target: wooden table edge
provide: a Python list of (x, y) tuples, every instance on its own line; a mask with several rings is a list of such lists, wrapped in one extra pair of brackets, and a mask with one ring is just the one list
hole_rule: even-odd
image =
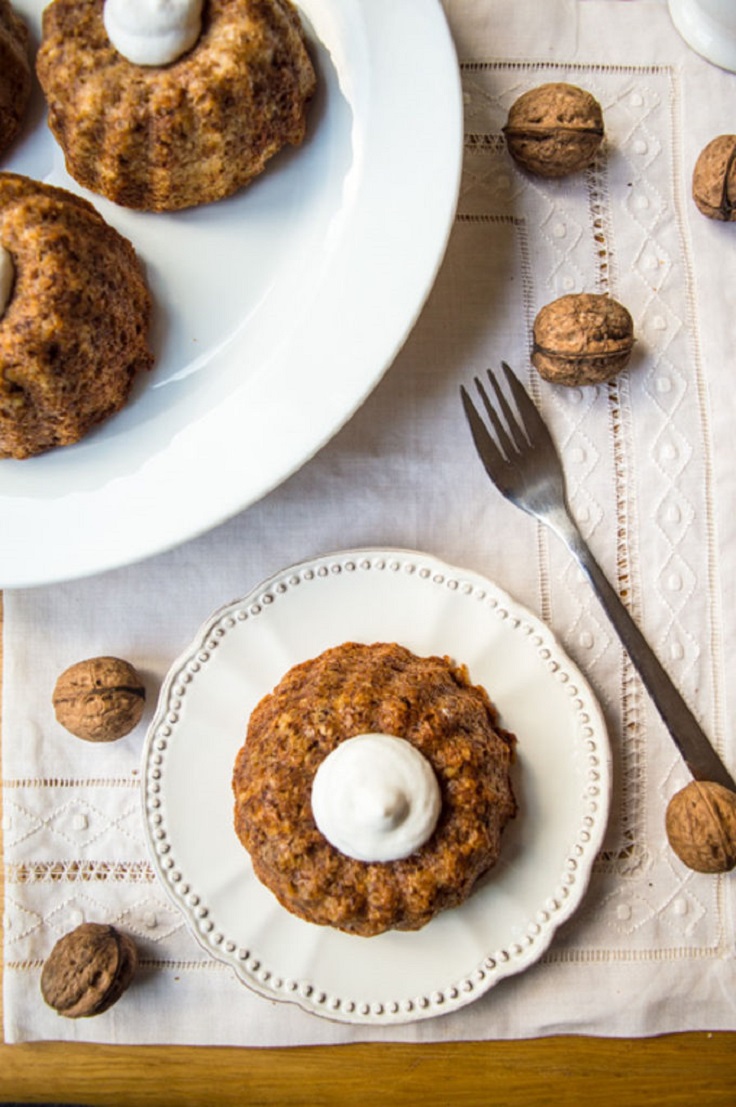
[(276, 1049), (88, 1045), (51, 1042), (0, 1046), (0, 1102), (41, 1102), (160, 1107), (182, 1104), (256, 1104), (350, 1107), (371, 1102), (386, 1105), (507, 1104), (511, 1107), (545, 1107), (554, 1102), (605, 1105), (730, 1105), (736, 1102), (735, 1035), (701, 1032), (642, 1039), (559, 1037), (505, 1041), (410, 1044), (382, 1043)]

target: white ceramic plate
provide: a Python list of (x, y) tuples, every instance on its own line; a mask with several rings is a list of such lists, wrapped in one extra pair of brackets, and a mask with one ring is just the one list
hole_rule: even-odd
[[(415, 552), (366, 550), (333, 554), (286, 570), (213, 615), (168, 675), (146, 741), (142, 770), (144, 822), (153, 863), (168, 894), (183, 913), (195, 937), (209, 953), (227, 963), (245, 984), (269, 999), (293, 1001), (308, 1011), (344, 1022), (385, 1025), (427, 1018), (463, 1007), (502, 979), (535, 963), (582, 898), (607, 820), (611, 777), (610, 754), (603, 718), (588, 685), (544, 625), (483, 577)], [(290, 667), (346, 640), (399, 642), (420, 655), (446, 654), (468, 666), (472, 681), (484, 685), (500, 711), (502, 724), (519, 737), (514, 782), (521, 811), (505, 833), (501, 860), (464, 905), (440, 915), (419, 932), (385, 934), (368, 939), (309, 924), (289, 914), (257, 879), (233, 829), (232, 770), (252, 709)]]
[[(265, 174), (235, 198), (177, 214), (131, 213), (80, 189), (65, 173), (61, 153), (47, 130), (42, 98), (38, 88), (25, 135), (0, 166), (83, 193), (133, 243), (145, 264), (156, 304), (155, 369), (139, 382), (129, 406), (78, 444), (26, 461), (0, 461), (0, 587), (16, 587), (84, 576), (159, 552), (208, 529), (257, 500), (289, 475), (331, 437), (368, 395), (398, 351), (422, 307), (443, 256), (456, 205), (462, 158), (462, 99), (454, 49), (439, 0), (299, 0), (321, 82), (304, 146), (275, 157)], [(37, 37), (43, 0), (18, 0)]]

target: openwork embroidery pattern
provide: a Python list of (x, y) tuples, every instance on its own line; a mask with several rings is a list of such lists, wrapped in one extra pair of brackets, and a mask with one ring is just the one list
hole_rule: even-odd
[[(543, 388), (530, 368), (529, 385), (553, 430), (564, 457), (573, 511), (609, 575), (685, 695), (702, 712), (706, 728), (718, 741), (723, 725), (719, 671), (702, 673), (699, 640), (707, 640), (717, 657), (720, 651), (712, 494), (712, 462), (692, 291), (692, 268), (677, 182), (681, 177), (677, 73), (666, 67), (586, 66), (489, 62), (462, 65), (466, 107), (466, 161), (458, 218), (507, 216), (527, 229), (531, 284), (517, 300), (517, 316), (530, 322), (515, 350), (496, 354), (527, 368), (533, 315), (546, 302), (571, 291), (609, 292), (632, 310), (639, 347), (629, 372), (600, 389)], [(585, 583), (553, 540), (538, 534), (538, 567), (542, 616), (564, 630), (565, 642), (594, 682), (597, 670), (618, 669), (619, 696), (606, 706), (618, 755), (615, 821), (597, 864), (602, 900), (594, 905), (633, 947), (623, 955), (646, 955), (647, 933), (666, 925), (688, 937), (683, 948), (695, 946), (706, 912), (691, 892), (692, 876), (675, 870), (667, 856), (649, 857), (643, 843), (662, 837), (651, 833), (653, 819), (672, 790), (679, 759), (673, 750), (668, 777), (652, 779), (648, 765), (647, 744), (668, 742), (660, 722)], [(607, 138), (593, 167), (567, 182), (543, 181), (519, 171), (507, 153), (501, 132), (510, 104), (523, 91), (544, 80), (567, 80), (591, 90), (603, 107)], [(719, 949), (723, 936), (719, 892), (714, 892), (716, 931), (704, 940), (707, 950)], [(591, 957), (587, 941), (584, 948), (565, 950), (557, 943), (548, 957)], [(653, 872), (664, 879), (665, 901), (652, 898)], [(694, 490), (706, 489), (701, 503), (694, 500)], [(643, 565), (638, 550), (646, 545), (648, 561)], [(691, 598), (701, 596), (697, 616)]]

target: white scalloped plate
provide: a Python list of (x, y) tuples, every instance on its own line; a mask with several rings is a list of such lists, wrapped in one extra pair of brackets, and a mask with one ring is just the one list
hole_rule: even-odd
[[(142, 770), (144, 822), (153, 863), (164, 887), (204, 949), (230, 966), (246, 985), (268, 999), (294, 1002), (308, 1011), (343, 1022), (383, 1025), (411, 1022), (456, 1010), (488, 991), (499, 981), (534, 964), (581, 901), (606, 826), (611, 784), (610, 750), (602, 714), (587, 683), (545, 625), (483, 577), (411, 551), (370, 549), (335, 553), (285, 570), (214, 614), (168, 674), (146, 741)], [(472, 681), (484, 685), (500, 711), (502, 723), (519, 737), (515, 784), (521, 811), (505, 833), (501, 860), (464, 905), (441, 915), (417, 933), (392, 932), (366, 939), (309, 924), (289, 914), (257, 879), (233, 829), (231, 774), (253, 708), (291, 666), (345, 640), (398, 642), (419, 654), (447, 654), (468, 666)]]
[[(43, 99), (37, 85), (26, 129), (0, 166), (81, 193), (133, 243), (145, 265), (155, 304), (154, 369), (138, 380), (127, 407), (76, 444), (25, 461), (0, 461), (0, 587), (19, 587), (79, 577), (145, 558), (205, 531), (258, 500), (298, 468), (335, 433), (370, 393), (405, 341), (433, 283), (453, 221), (461, 173), (463, 121), (459, 73), (453, 44), (439, 0), (298, 0), (321, 81), (303, 146), (277, 155), (259, 179), (228, 200), (179, 213), (157, 214), (128, 211), (85, 191), (66, 174), (61, 153), (46, 127)], [(38, 38), (43, 0), (15, 0)]]

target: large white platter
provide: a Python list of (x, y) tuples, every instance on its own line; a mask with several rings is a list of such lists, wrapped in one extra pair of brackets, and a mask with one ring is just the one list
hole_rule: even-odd
[[(25, 134), (0, 166), (84, 194), (134, 245), (145, 264), (156, 305), (154, 371), (139, 381), (129, 406), (79, 444), (26, 461), (0, 461), (0, 587), (16, 587), (79, 577), (141, 559), (207, 530), (265, 495), (321, 447), (361, 404), (398, 352), (426, 299), (443, 256), (456, 205), (462, 158), (462, 99), (454, 49), (439, 0), (299, 0), (321, 81), (304, 146), (278, 156), (259, 180), (230, 200), (179, 214), (131, 213), (78, 188), (64, 170), (62, 156), (46, 127), (44, 104), (38, 87)], [(42, 0), (17, 0), (38, 41)]]
[[(458, 1009), (537, 960), (582, 900), (607, 821), (611, 779), (610, 749), (602, 716), (589, 686), (546, 627), (485, 578), (416, 552), (372, 549), (337, 553), (284, 570), (243, 598), (215, 612), (168, 674), (146, 742), (142, 766), (144, 823), (153, 864), (164, 887), (205, 950), (230, 965), (241, 981), (268, 999), (295, 1002), (308, 1011), (344, 1022), (383, 1025), (424, 1019)], [(344, 641), (396, 641), (421, 655), (444, 654), (468, 665), (471, 679), (485, 686), (500, 711), (502, 725), (516, 733), (518, 742), (514, 781), (520, 812), (505, 833), (500, 862), (462, 907), (443, 913), (417, 933), (388, 933), (368, 939), (309, 924), (289, 914), (257, 879), (233, 829), (232, 770), (252, 709), (291, 666)]]

